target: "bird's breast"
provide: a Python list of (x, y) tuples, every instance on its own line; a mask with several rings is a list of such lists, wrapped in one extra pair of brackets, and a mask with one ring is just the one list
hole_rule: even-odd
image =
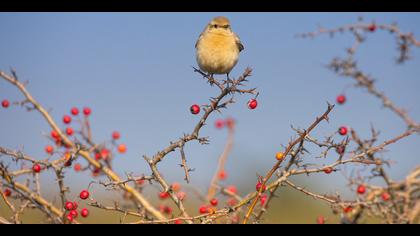
[(213, 34), (209, 33), (203, 37), (200, 41), (197, 46), (197, 61), (201, 69), (202, 69), (209, 73), (222, 74), (229, 73), (236, 64), (238, 60), (239, 50), (236, 44), (235, 38), (231, 36), (227, 35), (219, 34)]

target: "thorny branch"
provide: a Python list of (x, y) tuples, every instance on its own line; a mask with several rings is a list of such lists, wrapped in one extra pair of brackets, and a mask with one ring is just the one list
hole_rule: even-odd
[[(229, 135), (225, 148), (220, 157), (216, 173), (211, 181), (207, 196), (198, 197), (204, 201), (208, 201), (220, 194), (233, 200), (224, 207), (208, 208), (208, 212), (193, 216), (188, 213), (183, 198), (163, 176), (157, 165), (164, 160), (169, 153), (179, 151), (185, 181), (189, 184), (191, 179), (190, 173), (193, 169), (187, 166), (187, 154), (183, 149), (190, 141), (197, 141), (201, 144), (209, 144), (209, 138), (200, 136), (201, 131), (211, 114), (215, 111), (220, 112), (234, 102), (234, 94), (249, 94), (258, 96), (256, 89), (243, 88), (252, 71), (248, 67), (239, 78), (219, 80), (198, 69), (194, 68), (209, 84), (219, 90), (219, 95), (210, 99), (209, 105), (202, 105), (204, 112), (191, 132), (174, 141), (151, 157), (143, 156), (150, 168), (151, 175), (136, 175), (128, 174), (126, 179), (121, 178), (111, 168), (112, 153), (102, 160), (94, 157), (108, 144), (94, 142), (90, 123), (86, 116), (81, 121), (80, 140), (71, 138), (62, 131), (47, 110), (33, 98), (26, 88), (27, 84), (20, 81), (12, 68), (10, 75), (0, 70), (0, 76), (21, 91), (25, 99), (14, 104), (24, 107), (29, 111), (37, 110), (57, 134), (60, 142), (56, 145), (66, 147), (70, 156), (64, 155), (56, 159), (51, 156), (42, 160), (27, 155), (22, 152), (0, 147), (0, 157), (7, 157), (17, 164), (39, 164), (43, 170), (51, 170), (55, 172), (61, 203), (60, 209), (41, 196), (39, 174), (33, 174), (32, 169), (24, 165), (19, 170), (9, 170), (9, 166), (0, 161), (0, 175), (3, 180), (0, 184), (1, 198), (13, 215), (9, 220), (0, 215), (0, 224), (21, 223), (20, 217), (27, 208), (37, 208), (45, 214), (48, 222), (59, 223), (66, 223), (64, 206), (69, 190), (65, 185), (64, 174), (68, 164), (80, 157), (86, 160), (89, 164), (84, 170), (94, 169), (108, 178), (108, 182), (98, 181), (101, 185), (109, 190), (122, 190), (133, 203), (133, 207), (123, 205), (116, 201), (113, 206), (106, 206), (93, 199), (87, 205), (106, 211), (123, 213), (122, 224), (128, 215), (139, 219), (131, 223), (140, 224), (150, 223), (163, 224), (182, 222), (193, 223), (220, 223), (223, 218), (227, 223), (238, 222), (235, 217), (244, 216), (243, 223), (248, 223), (252, 218), (257, 224), (269, 207), (269, 203), (275, 198), (279, 188), (291, 188), (330, 205), (334, 212), (345, 211), (341, 216), (341, 223), (359, 223), (363, 216), (376, 216), (388, 223), (415, 223), (420, 221), (420, 168), (416, 167), (403, 181), (393, 181), (383, 166), (392, 164), (381, 156), (386, 147), (420, 131), (419, 123), (410, 117), (404, 109), (398, 106), (387, 96), (376, 87), (376, 80), (359, 68), (356, 62), (355, 55), (361, 44), (365, 42), (368, 35), (378, 30), (386, 31), (394, 35), (399, 53), (397, 62), (402, 63), (410, 59), (409, 53), (412, 48), (420, 46), (420, 42), (410, 33), (403, 33), (395, 23), (390, 25), (364, 22), (360, 19), (357, 23), (331, 29), (321, 28), (317, 31), (298, 35), (312, 38), (322, 34), (334, 35), (349, 31), (355, 38), (355, 43), (346, 50), (347, 55), (344, 59), (336, 58), (327, 66), (338, 75), (353, 79), (356, 87), (364, 88), (372, 95), (378, 98), (384, 106), (401, 118), (407, 126), (406, 131), (377, 145), (379, 133), (372, 127), (372, 137), (364, 139), (354, 129), (350, 129), (350, 134), (339, 141), (334, 140), (336, 133), (329, 135), (323, 139), (312, 136), (311, 132), (324, 120), (328, 121), (328, 116), (334, 106), (328, 104), (328, 109), (305, 130), (292, 128), (297, 135), (283, 150), (284, 157), (277, 161), (264, 177), (260, 177), (261, 188), (242, 197), (228, 187), (220, 185), (218, 175), (223, 169), (232, 147), (233, 137), (233, 128), (229, 128)], [(340, 170), (341, 166), (352, 164), (372, 168), (369, 176), (349, 177), (349, 186), (364, 186), (367, 190), (367, 194), (358, 196), (355, 201), (343, 200), (339, 194), (331, 195), (315, 193), (295, 183), (291, 178), (298, 175), (327, 174)], [(151, 203), (143, 194), (143, 180), (152, 185), (158, 182), (162, 192), (166, 193), (179, 210), (180, 214), (168, 218)], [(331, 156), (331, 151), (337, 151), (338, 159), (326, 165), (308, 163), (309, 145), (314, 145), (322, 150), (316, 158), (326, 158)], [(384, 181), (384, 186), (370, 185), (369, 180), (378, 177)], [(13, 200), (4, 193), (7, 188), (14, 191)], [(28, 175), (27, 183), (23, 184), (16, 181), (17, 179)], [(288, 158), (284, 167), (280, 166)], [(262, 202), (258, 209), (258, 201)], [(33, 181), (28, 181), (31, 176)], [(270, 195), (265, 195), (266, 190)]]

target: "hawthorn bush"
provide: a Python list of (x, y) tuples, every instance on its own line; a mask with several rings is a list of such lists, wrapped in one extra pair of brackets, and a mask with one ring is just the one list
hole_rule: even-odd
[[(347, 125), (333, 128), (337, 131), (324, 137), (313, 137), (312, 132), (320, 123), (328, 121), (336, 106), (346, 106), (347, 95), (339, 92), (334, 105), (330, 104), (304, 129), (292, 128), (296, 135), (283, 148), (273, 155), (273, 166), (266, 174), (255, 179), (255, 191), (240, 196), (235, 185), (224, 185), (224, 180), (229, 176), (224, 167), (232, 147), (235, 125), (233, 118), (215, 120), (215, 129), (228, 129), (228, 139), (224, 150), (219, 158), (217, 168), (206, 193), (197, 194), (197, 200), (202, 202), (198, 209), (187, 209), (184, 202), (195, 196), (188, 193), (184, 187), (190, 184), (190, 173), (193, 169), (188, 166), (184, 146), (195, 140), (201, 144), (208, 144), (208, 138), (200, 134), (210, 115), (234, 105), (234, 95), (249, 96), (247, 105), (250, 110), (258, 109), (258, 90), (248, 86), (249, 81), (254, 86), (251, 76), (252, 69), (248, 68), (237, 78), (223, 79), (214, 78), (195, 68), (194, 72), (211, 86), (217, 88), (218, 94), (211, 95), (210, 102), (204, 105), (191, 104), (190, 114), (201, 117), (191, 130), (152, 156), (143, 156), (151, 172), (119, 176), (113, 169), (114, 156), (118, 153), (124, 154), (128, 148), (121, 140), (122, 135), (117, 131), (112, 132), (109, 140), (99, 143), (94, 142), (90, 119), (92, 111), (89, 107), (71, 107), (68, 114), (63, 114), (62, 120), (54, 120), (47, 110), (32, 95), (13, 69), (8, 73), (0, 70), (0, 77), (11, 84), (10, 89), (18, 89), (24, 98), (4, 98), (0, 104), (5, 113), (12, 106), (19, 106), (40, 113), (51, 129), (45, 137), (51, 142), (45, 149), (48, 159), (36, 158), (22, 151), (0, 146), (0, 186), (2, 199), (12, 214), (10, 218), (0, 213), (0, 223), (22, 223), (21, 216), (29, 209), (36, 209), (46, 217), (39, 222), (73, 224), (80, 223), (81, 218), (94, 217), (89, 211), (95, 208), (107, 212), (117, 212), (137, 219), (128, 223), (144, 224), (149, 223), (175, 224), (192, 223), (264, 223), (263, 214), (270, 210), (270, 203), (275, 200), (276, 191), (281, 187), (289, 187), (329, 205), (333, 213), (340, 216), (339, 222), (332, 222), (321, 215), (313, 221), (317, 223), (358, 223), (364, 217), (377, 217), (384, 223), (418, 223), (420, 212), (420, 166), (415, 167), (404, 179), (396, 181), (390, 178), (383, 166), (392, 164), (384, 156), (383, 150), (389, 146), (419, 132), (420, 125), (376, 87), (376, 80), (359, 68), (356, 59), (359, 47), (369, 35), (379, 31), (387, 31), (395, 38), (398, 54), (396, 62), (401, 64), (410, 59), (410, 50), (420, 45), (411, 33), (405, 33), (396, 25), (366, 23), (361, 19), (356, 23), (332, 29), (321, 28), (314, 32), (299, 34), (299, 38), (312, 38), (324, 34), (333, 35), (341, 33), (349, 33), (354, 36), (354, 44), (346, 50), (346, 57), (333, 59), (327, 67), (338, 76), (351, 79), (355, 87), (366, 90), (367, 94), (375, 96), (405, 124), (406, 128), (398, 136), (387, 138), (385, 142), (377, 144), (379, 132), (372, 126), (371, 137), (361, 137), (357, 131)], [(348, 177), (348, 186), (358, 197), (353, 200), (344, 200), (338, 195), (316, 193), (293, 182), (290, 177), (301, 175), (308, 176), (316, 173), (329, 175), (345, 165), (372, 170), (369, 175)], [(159, 170), (159, 163), (164, 161), (170, 152), (178, 152), (182, 163), (180, 169), (186, 183), (170, 183)], [(56, 187), (59, 191), (59, 203), (53, 202), (42, 195), (39, 190), (42, 184), (39, 176), (45, 172), (52, 172), (56, 177)], [(85, 189), (69, 189), (66, 185), (66, 171), (72, 169), (77, 172), (85, 173), (93, 179)], [(92, 192), (92, 185), (101, 186), (108, 191), (117, 192), (124, 197), (124, 203), (118, 202), (111, 206), (99, 202)], [(308, 161), (307, 145), (314, 145), (319, 148), (321, 158), (338, 154), (338, 158), (327, 165), (312, 165)], [(160, 191), (154, 199), (146, 198), (145, 191), (150, 186), (158, 186)], [(382, 179), (382, 185), (372, 185), (370, 179)], [(158, 198), (159, 206), (153, 203)]]

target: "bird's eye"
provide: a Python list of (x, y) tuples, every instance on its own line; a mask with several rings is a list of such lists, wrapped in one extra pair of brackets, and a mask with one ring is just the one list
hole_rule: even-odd
[(216, 24), (212, 26), (217, 29), (218, 27), (218, 25)]

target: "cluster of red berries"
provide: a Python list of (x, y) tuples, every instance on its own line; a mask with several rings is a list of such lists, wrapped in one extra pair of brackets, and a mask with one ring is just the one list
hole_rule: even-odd
[(95, 159), (97, 160), (101, 160), (101, 159), (105, 160), (109, 158), (110, 156), (111, 151), (106, 148), (102, 148), (102, 149), (99, 150), (101, 151), (96, 151), (95, 154)]
[[(127, 150), (127, 148), (125, 144), (119, 144), (117, 147), (118, 152), (122, 154), (126, 152)], [(121, 136), (119, 132), (118, 131), (114, 131), (112, 134), (112, 138), (114, 142), (117, 140), (119, 140)]]
[[(69, 222), (71, 222), (78, 217), (79, 214), (77, 210), (78, 206), (78, 204), (77, 202), (73, 202), (67, 201), (65, 204), (65, 208), (68, 212), (68, 213), (66, 217)], [(89, 213), (89, 210), (85, 208), (84, 208), (80, 211), (80, 215), (84, 218), (88, 217)]]
[[(209, 200), (209, 204), (204, 204), (200, 206), (198, 210), (200, 214), (204, 214), (211, 213), (215, 212), (216, 208), (219, 204), (219, 200), (217, 198), (213, 198)], [(232, 194), (236, 194), (237, 192), (237, 188), (234, 186), (232, 185), (225, 188), (225, 189)], [(237, 204), (237, 200), (236, 199), (232, 197), (227, 200), (227, 204), (232, 207), (236, 205)]]
[[(69, 115), (64, 115), (63, 118), (63, 123), (67, 125), (69, 125), (72, 121), (72, 117)], [(70, 111), (71, 115), (76, 116), (80, 115), (78, 114), (80, 113), (78, 108), (76, 107), (72, 107)], [(84, 109), (83, 107), (83, 113), (86, 117), (90, 115), (91, 114), (91, 110), (89, 107), (85, 107)], [(72, 136), (74, 133), (74, 131), (72, 127), (67, 127), (65, 131), (68, 136)], [(56, 137), (55, 137), (56, 139), (58, 138)]]
[[(181, 201), (184, 201), (187, 195), (185, 192), (181, 191), (181, 186), (179, 183), (175, 182), (170, 187), (173, 192), (176, 193), (176, 197)], [(159, 207), (161, 212), (162, 212), (169, 215), (172, 213), (172, 209), (170, 206), (164, 205), (160, 205)], [(164, 192), (159, 192), (158, 195), (159, 199), (164, 200), (169, 198), (170, 196), (169, 192), (166, 192), (162, 191)], [(178, 220), (173, 223), (177, 224), (181, 224), (183, 222), (179, 220)], [(143, 181), (139, 184), (143, 184), (144, 181)]]
[(199, 212), (200, 214), (204, 214), (211, 213), (215, 211), (215, 208), (212, 207), (218, 207), (216, 206), (220, 203), (219, 202), (217, 198), (213, 198), (209, 201), (210, 205), (201, 205), (199, 208)]
[[(83, 113), (85, 116), (89, 116), (91, 113), (92, 112), (90, 108), (88, 107), (84, 107), (83, 109)], [(71, 114), (74, 116), (78, 116), (79, 114), (79, 109), (77, 107), (73, 107), (71, 110)]]
[(170, 206), (164, 205), (160, 205), (159, 207), (161, 212), (162, 212), (169, 215), (171, 214), (173, 210)]
[(235, 120), (232, 118), (228, 118), (226, 119), (217, 119), (215, 122), (215, 127), (218, 129), (223, 129), (224, 127), (228, 127), (229, 129), (233, 129), (235, 124)]
[[(256, 108), (257, 108), (258, 104), (258, 101), (254, 98), (255, 99), (250, 99), (247, 103), (247, 107), (252, 110)], [(199, 114), (201, 109), (199, 105), (197, 104), (193, 104), (190, 108), (190, 112), (195, 115)]]

